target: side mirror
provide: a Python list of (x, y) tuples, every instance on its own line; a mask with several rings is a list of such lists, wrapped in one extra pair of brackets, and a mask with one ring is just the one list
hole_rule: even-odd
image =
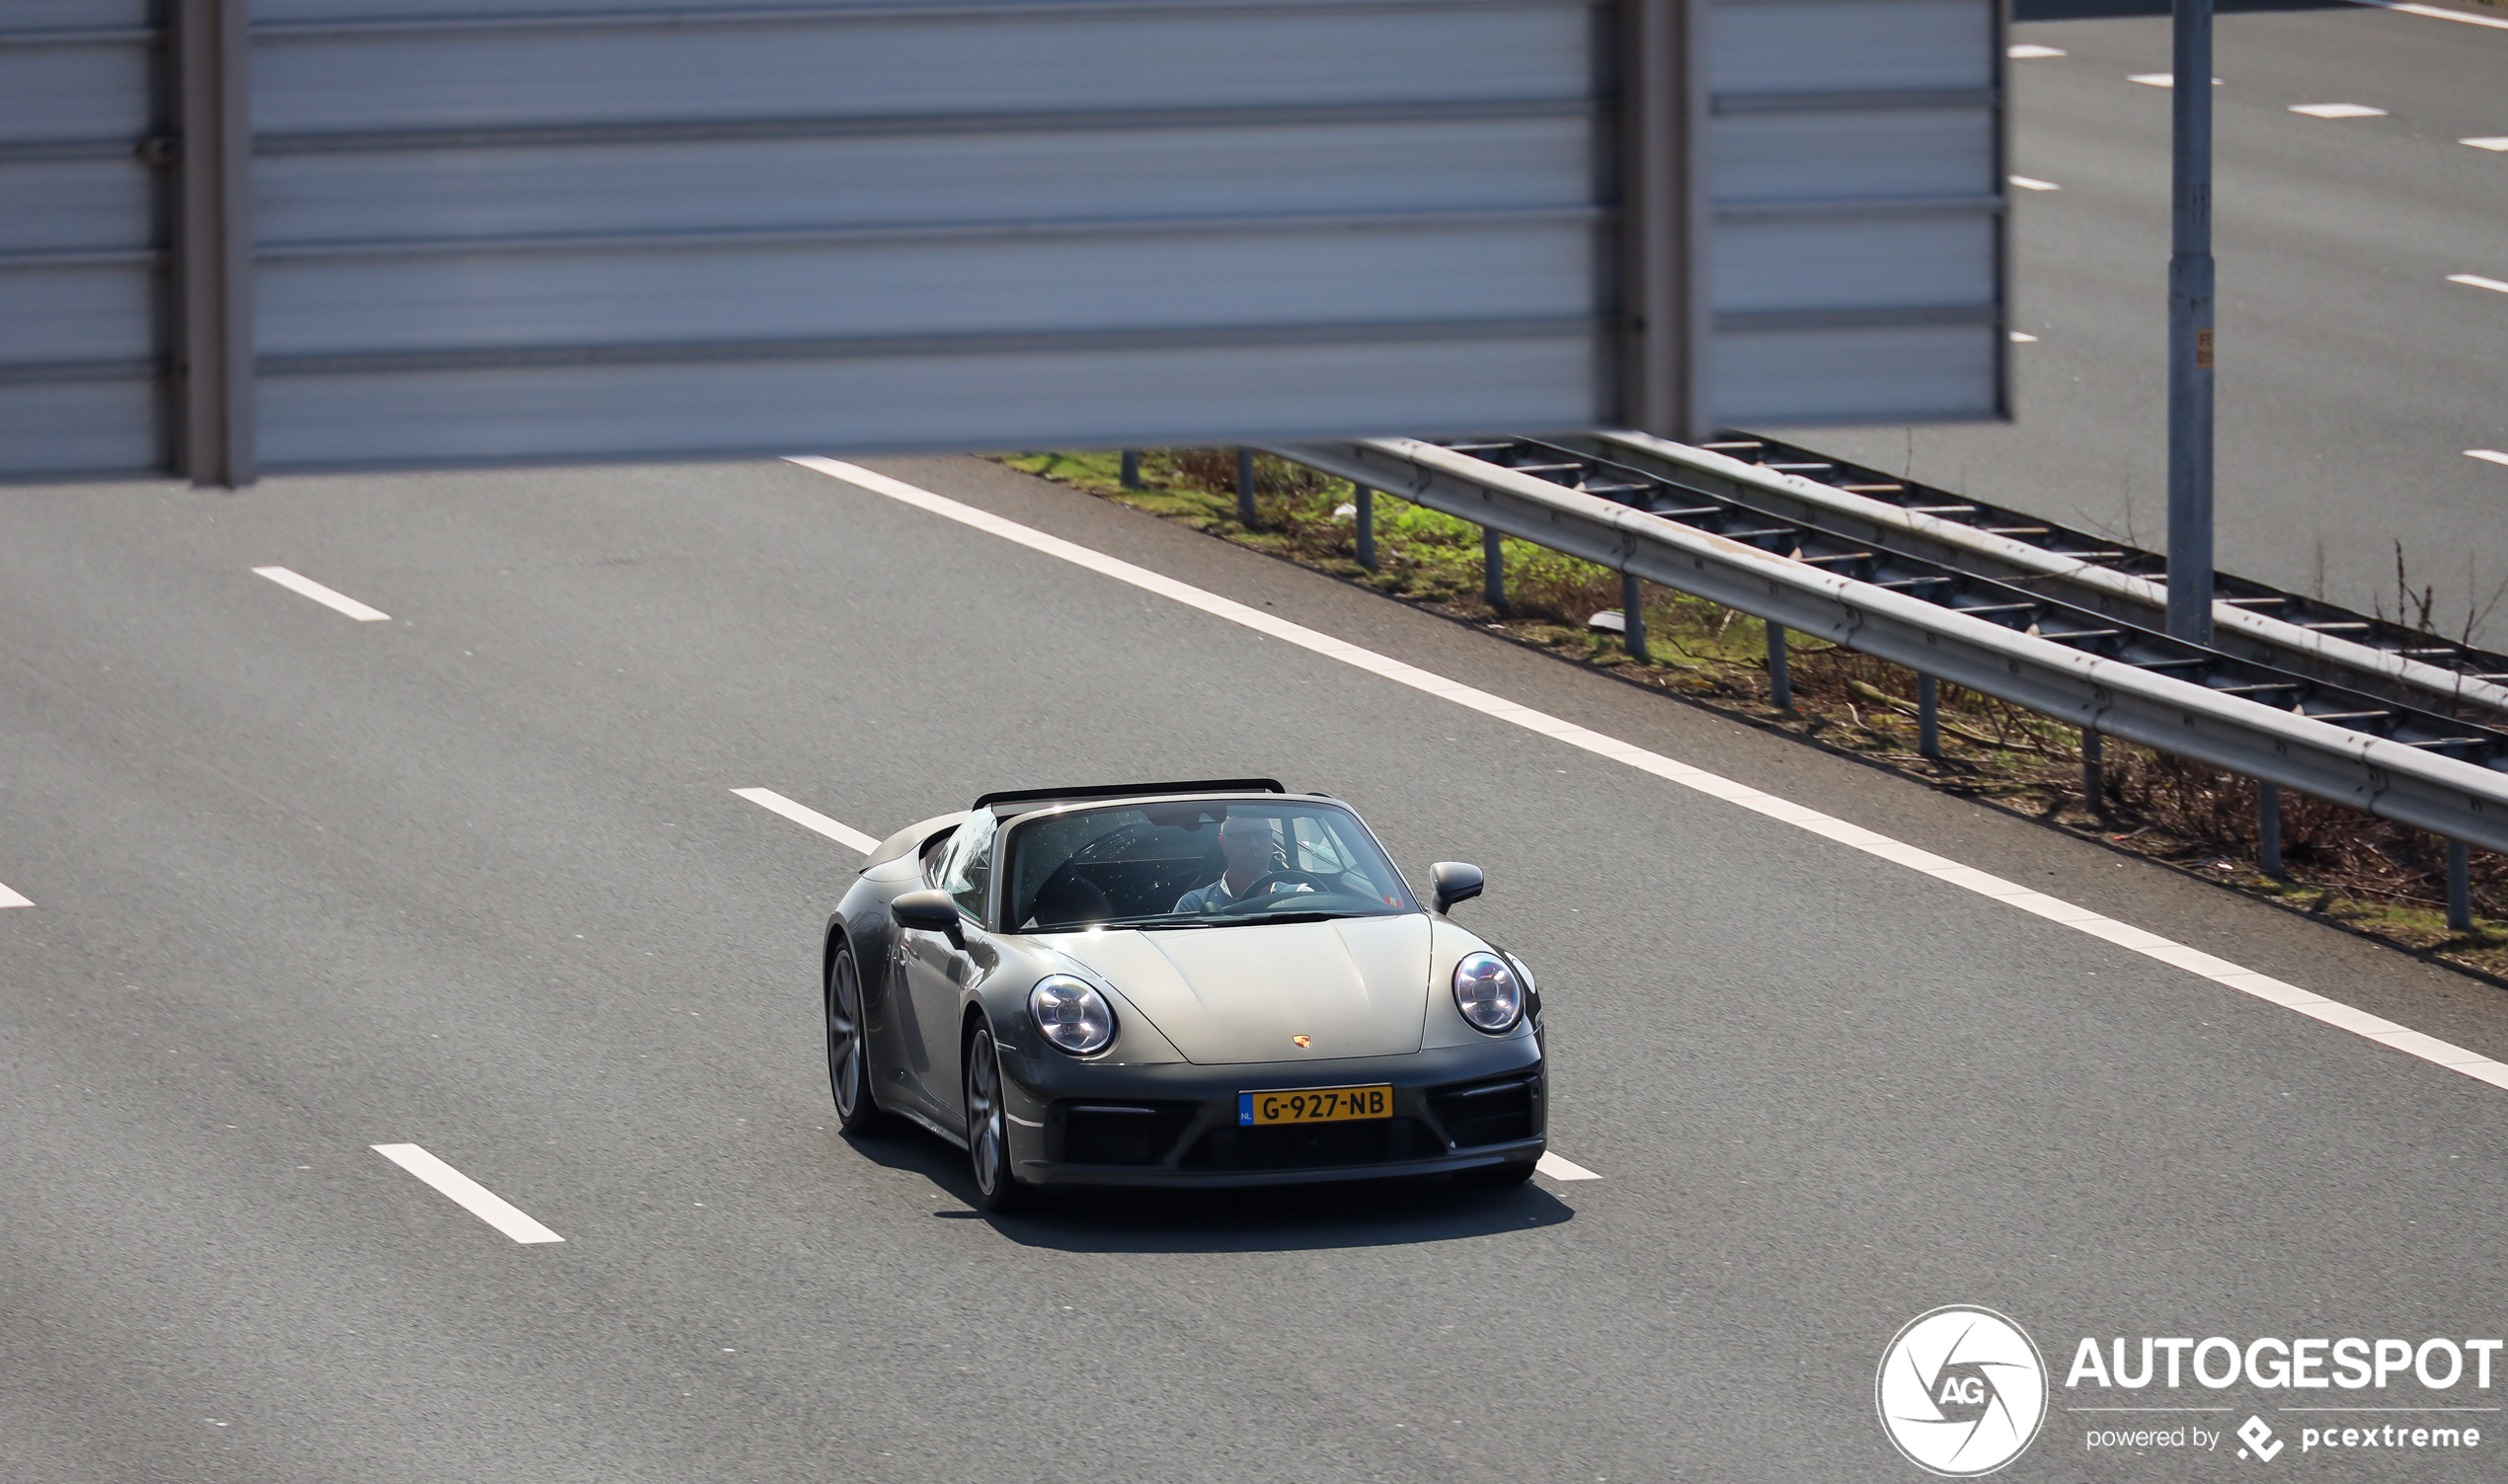
[(965, 942), (958, 905), (950, 894), (937, 890), (920, 890), (901, 894), (892, 900), (891, 909), (892, 918), (901, 928), (946, 934), (954, 945), (964, 947)]
[(1442, 914), (1448, 912), (1454, 905), (1481, 895), (1485, 882), (1484, 872), (1477, 866), (1459, 862), (1440, 862), (1431, 867), (1435, 910)]

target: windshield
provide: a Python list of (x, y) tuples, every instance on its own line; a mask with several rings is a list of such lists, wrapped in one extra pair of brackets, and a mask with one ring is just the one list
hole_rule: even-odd
[(1417, 910), (1399, 876), (1353, 814), (1333, 805), (1268, 800), (1215, 801), (1073, 810), (1023, 819), (1012, 832), (1002, 921), (1014, 931), (1062, 931), (1094, 926), (1180, 928), (1326, 917), (1389, 915)]

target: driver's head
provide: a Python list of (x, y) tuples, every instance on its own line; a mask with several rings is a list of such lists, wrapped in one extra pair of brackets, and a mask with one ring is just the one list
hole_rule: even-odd
[(1277, 838), (1269, 821), (1261, 818), (1231, 815), (1221, 821), (1218, 838), (1229, 869), (1240, 871), (1272, 869), (1277, 858)]

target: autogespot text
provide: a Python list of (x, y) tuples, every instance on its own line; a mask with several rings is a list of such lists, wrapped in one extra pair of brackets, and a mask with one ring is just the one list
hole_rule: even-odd
[[(2483, 1423), (2497, 1430), (2496, 1405), (2480, 1394), (2492, 1388), (2493, 1360), (2504, 1344), (2498, 1339), (2319, 1337), (2236, 1339), (2216, 1337), (2117, 1337), (2104, 1346), (2087, 1336), (2078, 1341), (2064, 1384), (2081, 1401), (2076, 1411), (2234, 1411), (2220, 1406), (2103, 1406), (2094, 1401), (2102, 1390), (2131, 1393), (2192, 1385), (2218, 1392), (2235, 1386), (2283, 1394), (2251, 1415), (2229, 1438), (2238, 1458), (2271, 1461), (2295, 1441), (2302, 1456), (2323, 1451), (2392, 1453), (2471, 1450), (2481, 1446)], [(2083, 1430), (2084, 1449), (2221, 1449), (2225, 1430), (2191, 1421), (2174, 1427), (2155, 1418)], [(2412, 1414), (2385, 1417), (2321, 1414)]]
[(2259, 1338), (2243, 1343), (2219, 1335), (2199, 1340), (2183, 1337), (2116, 1339), (2104, 1355), (2095, 1338), (2080, 1339), (2064, 1384), (2069, 1388), (2091, 1386), (2138, 1390), (2155, 1384), (2177, 1389), (2189, 1376), (2196, 1385), (2217, 1390), (2241, 1384), (2260, 1389), (2386, 1389), (2391, 1385), (2445, 1393), (2468, 1381), (2471, 1391), (2491, 1388), (2493, 1356), (2503, 1348), (2503, 1340), (2431, 1338), (2417, 1343), (2394, 1338)]

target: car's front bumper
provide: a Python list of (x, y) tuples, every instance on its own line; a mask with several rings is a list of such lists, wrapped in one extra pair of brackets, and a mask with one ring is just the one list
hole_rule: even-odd
[[(1018, 1179), (1040, 1186), (1148, 1186), (1214, 1188), (1330, 1182), (1457, 1172), (1538, 1160), (1546, 1141), (1546, 1072), (1538, 1036), (1523, 1036), (1393, 1056), (1249, 1064), (1118, 1066), (1074, 1061), (1056, 1054), (1005, 1058), (1012, 1160)], [(1362, 1123), (1249, 1128), (1239, 1123), (1240, 1092), (1389, 1084), (1393, 1091), (1392, 1118)]]

